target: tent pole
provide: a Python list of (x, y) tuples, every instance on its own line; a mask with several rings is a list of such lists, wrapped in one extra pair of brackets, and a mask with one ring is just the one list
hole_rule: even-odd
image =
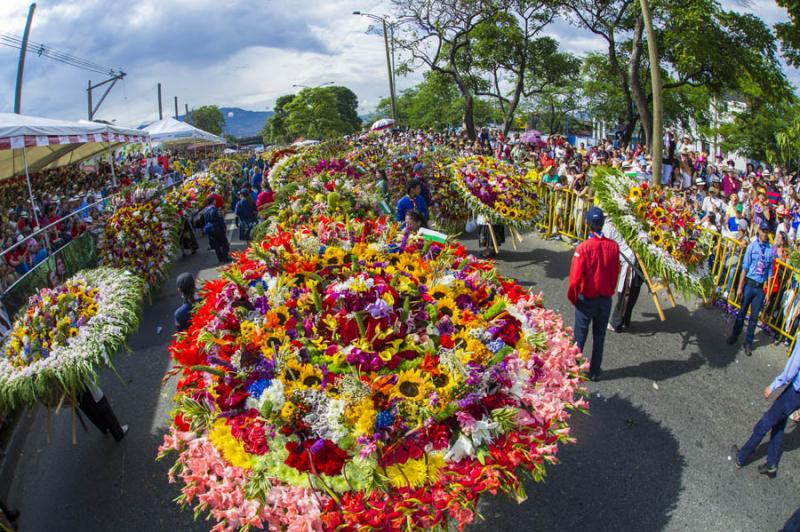
[(23, 146), (23, 163), (24, 161), (26, 179), (32, 211), (33, 218), (37, 227), (40, 227), (37, 213), (36, 212), (36, 206), (32, 190), (31, 178), (30, 178), (28, 166), (25, 146)]
[(117, 181), (115, 171), (114, 163), (113, 150), (111, 150), (110, 143), (109, 144), (109, 150), (108, 155), (111, 168), (112, 178), (112, 183), (115, 188), (117, 187)]

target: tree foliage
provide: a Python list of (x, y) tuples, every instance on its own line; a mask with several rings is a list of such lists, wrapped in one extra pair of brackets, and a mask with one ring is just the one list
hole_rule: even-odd
[(188, 115), (186, 121), (195, 127), (215, 135), (221, 135), (225, 125), (225, 118), (219, 107), (215, 105), (206, 105), (193, 110)]
[(789, 20), (776, 25), (776, 31), (782, 42), (783, 53), (788, 63), (797, 68), (800, 68), (800, 0), (776, 0), (778, 5), (788, 10)]
[(307, 88), (296, 94), (283, 95), (276, 100), (272, 115), (266, 122), (261, 133), (265, 143), (287, 143), (299, 137), (317, 140), (351, 134), (359, 130), (361, 126), (361, 120), (358, 115), (358, 98), (349, 88), (341, 86)]

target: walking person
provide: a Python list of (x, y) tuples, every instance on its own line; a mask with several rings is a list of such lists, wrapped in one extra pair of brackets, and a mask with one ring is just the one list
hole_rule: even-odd
[(733, 330), (727, 341), (728, 346), (735, 344), (744, 326), (744, 321), (749, 308), (750, 316), (746, 332), (744, 349), (747, 356), (751, 356), (756, 327), (762, 307), (769, 302), (771, 294), (764, 291), (764, 285), (772, 271), (773, 262), (775, 258), (775, 252), (769, 241), (769, 226), (767, 222), (761, 222), (758, 231), (758, 238), (749, 244), (744, 253), (742, 260), (742, 272), (735, 300), (741, 301), (741, 307), (736, 319)]
[(215, 199), (210, 195), (207, 201), (207, 207), (204, 216), (205, 222), (204, 233), (208, 235), (210, 245), (214, 250), (220, 263), (227, 263), (232, 261), (229, 255), (230, 245), (227, 236), (227, 228), (224, 220), (219, 210), (215, 205)]
[(781, 374), (776, 377), (774, 381), (765, 388), (763, 394), (766, 401), (776, 391), (785, 386), (784, 390), (756, 424), (749, 439), (741, 449), (734, 444), (731, 449), (731, 456), (738, 469), (746, 465), (748, 459), (769, 431), (771, 435), (766, 461), (758, 467), (759, 473), (764, 474), (772, 478), (776, 476), (782, 451), (781, 447), (787, 422), (791, 414), (800, 408), (800, 343), (797, 343)]
[(590, 365), (589, 378), (593, 381), (598, 381), (600, 377), (605, 335), (611, 310), (612, 300), (619, 274), (619, 247), (616, 242), (604, 236), (602, 232), (605, 220), (604, 212), (598, 207), (592, 207), (587, 214), (587, 221), (590, 232), (589, 238), (578, 246), (573, 256), (571, 264), (567, 297), (576, 308), (574, 329), (575, 341), (579, 348), (583, 351), (588, 335), (590, 325), (592, 326), (593, 346)]
[(128, 431), (128, 425), (121, 425), (104, 393), (94, 381), (90, 379), (85, 381), (85, 388), (78, 396), (79, 408), (98, 429), (104, 434), (111, 433), (116, 441), (122, 440)]
[(237, 217), (237, 221), (239, 229), (239, 240), (249, 242), (250, 238), (250, 232), (257, 223), (257, 210), (256, 205), (248, 189), (242, 189), (240, 192), (240, 198), (235, 207), (234, 212)]

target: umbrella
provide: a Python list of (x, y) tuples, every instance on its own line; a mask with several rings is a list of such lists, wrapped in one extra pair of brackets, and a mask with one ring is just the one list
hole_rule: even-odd
[(526, 130), (520, 137), (521, 142), (531, 143), (535, 143), (544, 142), (541, 138), (542, 132), (535, 130)]
[(372, 125), (370, 129), (374, 131), (380, 130), (392, 127), (395, 123), (395, 120), (387, 118), (384, 118), (377, 121)]

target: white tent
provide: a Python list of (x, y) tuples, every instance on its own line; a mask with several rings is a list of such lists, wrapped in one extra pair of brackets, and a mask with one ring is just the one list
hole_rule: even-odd
[(0, 180), (23, 174), (27, 172), (36, 172), (73, 163), (78, 163), (125, 143), (146, 141), (147, 134), (143, 132), (95, 122), (73, 122), (21, 115), (10, 113), (0, 113)]
[(146, 141), (147, 133), (94, 122), (73, 122), (21, 115), (10, 113), (0, 113), (0, 180), (25, 174), (32, 203), (33, 197), (29, 173), (83, 161), (125, 143)]
[(151, 142), (176, 145), (181, 144), (204, 145), (225, 143), (224, 139), (195, 127), (187, 123), (179, 121), (171, 117), (166, 117), (168, 118), (152, 123), (142, 130), (149, 133)]

